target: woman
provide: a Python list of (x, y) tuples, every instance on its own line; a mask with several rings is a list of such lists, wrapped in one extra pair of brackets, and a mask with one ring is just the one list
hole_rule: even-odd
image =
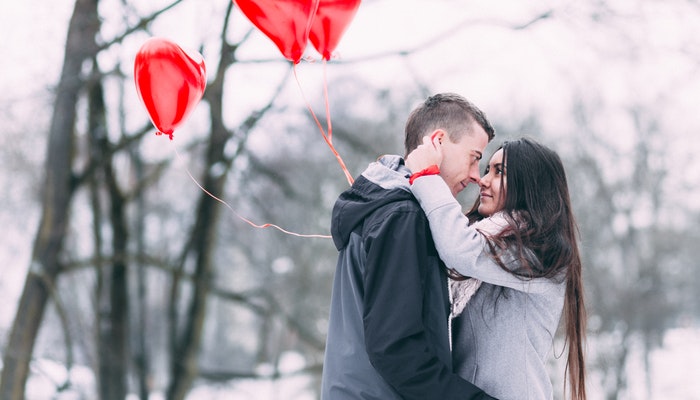
[(567, 365), (570, 397), (574, 400), (586, 400), (583, 346), (586, 316), (584, 307), (580, 257), (577, 242), (577, 230), (571, 206), (565, 173), (561, 160), (555, 152), (529, 138), (505, 142), (493, 155), (480, 182), (480, 197), (466, 217), (440, 176), (425, 174), (424, 170), (441, 160), (441, 143), (427, 139), (407, 157), (406, 164), (411, 171), (422, 171), (413, 182), (411, 189), (426, 213), (438, 252), (448, 268), (460, 275), (462, 280), (453, 282), (453, 310), (455, 314), (453, 322), (453, 357), (457, 373), (499, 399), (553, 399), (552, 384), (546, 370), (547, 359), (554, 351), (553, 341), (563, 310), (565, 333), (568, 349)]

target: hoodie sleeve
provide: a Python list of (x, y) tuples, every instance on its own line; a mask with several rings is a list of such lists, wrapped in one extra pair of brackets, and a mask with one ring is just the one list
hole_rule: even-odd
[[(424, 309), (425, 297), (428, 290), (439, 291), (434, 296), (442, 296), (439, 287), (426, 287), (426, 268), (435, 268), (436, 261), (426, 262), (431, 257), (437, 258), (434, 248), (430, 254), (427, 222), (419, 209), (406, 212), (394, 212), (384, 217), (366, 232), (364, 243), (367, 254), (367, 261), (364, 276), (364, 327), (366, 347), (371, 363), (387, 382), (405, 399), (491, 399), (479, 389), (452, 372), (451, 366), (441, 361), (428, 330), (432, 328), (425, 326), (425, 314), (431, 311)], [(444, 323), (444, 340), (447, 341), (447, 319)], [(444, 346), (445, 353), (449, 359), (449, 348)]]
[(449, 189), (440, 176), (425, 176), (415, 181), (411, 188), (428, 218), (435, 245), (444, 263), (450, 268), (465, 276), (473, 277), (488, 283), (531, 293), (541, 293), (560, 286), (555, 282), (546, 278), (538, 278), (527, 280), (522, 279), (506, 271), (498, 265), (488, 252), (485, 239), (473, 226), (469, 226), (468, 218), (464, 214), (460, 204), (452, 195)]

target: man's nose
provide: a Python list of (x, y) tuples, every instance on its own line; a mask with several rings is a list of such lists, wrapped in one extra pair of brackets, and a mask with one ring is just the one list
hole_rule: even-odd
[(472, 168), (469, 175), (470, 181), (475, 184), (480, 185), (480, 176), (478, 168)]

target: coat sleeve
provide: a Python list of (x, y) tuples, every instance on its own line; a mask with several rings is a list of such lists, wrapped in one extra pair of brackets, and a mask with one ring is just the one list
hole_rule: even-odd
[(435, 245), (441, 258), (448, 268), (452, 269), (465, 276), (473, 277), (488, 283), (530, 293), (543, 293), (559, 286), (556, 282), (546, 278), (522, 279), (506, 271), (498, 265), (487, 250), (485, 239), (474, 227), (470, 226), (467, 218), (464, 214), (460, 205), (440, 176), (425, 176), (415, 181), (411, 188), (428, 218)]
[[(429, 289), (424, 287), (422, 269), (435, 262), (425, 262), (430, 255), (428, 250), (427, 223), (419, 209), (408, 213), (396, 212), (378, 222), (365, 237), (367, 260), (364, 278), (365, 287), (363, 316), (366, 347), (371, 363), (387, 382), (405, 399), (491, 399), (478, 388), (452, 372), (451, 367), (440, 361), (434, 346), (426, 332), (423, 315), (431, 310), (424, 310), (424, 297)], [(435, 294), (439, 293), (438, 288), (434, 288)]]

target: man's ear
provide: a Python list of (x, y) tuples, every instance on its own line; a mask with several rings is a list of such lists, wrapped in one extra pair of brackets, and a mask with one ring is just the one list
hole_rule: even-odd
[(446, 133), (445, 131), (441, 129), (437, 129), (432, 133), (430, 137), (432, 142), (435, 144), (436, 139), (440, 145), (441, 143), (442, 145), (442, 141), (445, 137)]

